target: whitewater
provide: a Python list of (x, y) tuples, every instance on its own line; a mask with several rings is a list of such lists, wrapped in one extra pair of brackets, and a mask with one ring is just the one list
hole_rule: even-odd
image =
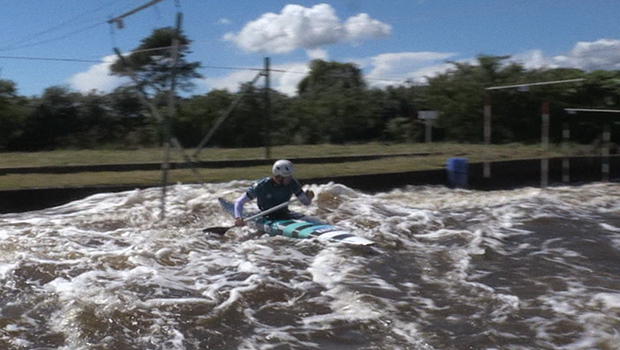
[(410, 186), (377, 193), (361, 192), (336, 183), (306, 186), (318, 195), (312, 206), (295, 205), (290, 208), (376, 242), (372, 247), (355, 247), (334, 243), (258, 235), (247, 227), (231, 229), (224, 237), (204, 235), (202, 228), (234, 224), (232, 219), (218, 206), (217, 197), (234, 200), (251, 184), (248, 180), (227, 183), (173, 186), (168, 189), (165, 219), (161, 219), (161, 188), (153, 188), (117, 193), (101, 193), (57, 207), (30, 212), (0, 215), (0, 349), (14, 350), (143, 349), (490, 349), (620, 349), (620, 183), (597, 183), (575, 186), (486, 191), (451, 189), (440, 186)]

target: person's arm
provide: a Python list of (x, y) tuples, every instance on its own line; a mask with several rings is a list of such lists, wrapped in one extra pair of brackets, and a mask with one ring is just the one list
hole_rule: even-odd
[(238, 226), (242, 226), (244, 225), (243, 218), (243, 206), (252, 199), (245, 192), (243, 195), (238, 198), (235, 202), (234, 207), (235, 225)]
[(300, 190), (300, 192), (295, 194), (300, 201), (305, 205), (307, 206), (311, 204), (312, 200), (314, 197), (314, 192), (310, 190), (304, 192), (303, 190)]
[(301, 184), (296, 180), (298, 179), (293, 179), (291, 184), (293, 192), (298, 199), (305, 205), (307, 206), (311, 204), (312, 200), (314, 197), (314, 192), (310, 190), (306, 191), (303, 191)]

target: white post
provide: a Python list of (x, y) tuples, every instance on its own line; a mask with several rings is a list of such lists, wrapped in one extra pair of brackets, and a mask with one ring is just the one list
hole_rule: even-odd
[(437, 111), (418, 111), (418, 119), (421, 119), (425, 121), (425, 143), (431, 143), (432, 141), (432, 131), (433, 121), (438, 118), (439, 115)]
[[(530, 86), (539, 86), (560, 84), (581, 82), (585, 80), (583, 77), (578, 79), (573, 79), (554, 81), (550, 81), (530, 83), (526, 83), (514, 85), (496, 86), (485, 88), (486, 94), (486, 99), (484, 109), (484, 129), (485, 149), (489, 147), (491, 142), (491, 100), (489, 92), (490, 91), (506, 89), (518, 89), (521, 91), (528, 91)], [(483, 165), (483, 178), (490, 178), (491, 174), (490, 169), (490, 164), (486, 156)], [(548, 158), (542, 162), (542, 168), (548, 169)], [(545, 183), (546, 187), (546, 181), (547, 175), (541, 175), (541, 183)]]
[[(603, 138), (602, 157), (601, 172), (602, 170), (602, 182), (609, 182), (610, 167), (609, 160), (610, 136), (610, 132), (611, 128), (609, 121), (604, 127), (602, 138)], [(596, 115), (608, 114), (620, 114), (620, 110), (601, 109), (591, 108), (564, 108), (569, 114), (584, 113), (592, 113)]]

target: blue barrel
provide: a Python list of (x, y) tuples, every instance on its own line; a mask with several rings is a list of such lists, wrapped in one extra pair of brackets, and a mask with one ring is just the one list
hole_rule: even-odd
[(449, 158), (446, 165), (447, 172), (448, 178), (448, 186), (455, 188), (466, 188), (468, 180), (468, 160), (465, 158)]

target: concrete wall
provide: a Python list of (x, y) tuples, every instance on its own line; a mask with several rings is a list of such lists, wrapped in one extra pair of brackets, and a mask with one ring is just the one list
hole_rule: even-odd
[[(70, 188), (54, 188), (11, 190), (0, 190), (0, 213), (19, 212), (42, 209), (60, 205), (98, 193), (127, 191), (150, 186), (105, 186)], [(468, 171), (468, 188), (476, 190), (487, 190), (508, 189), (528, 186), (539, 187), (541, 183), (541, 159), (495, 162), (491, 164), (491, 179), (483, 179), (482, 163), (470, 163)], [(323, 184), (332, 181), (359, 190), (369, 192), (387, 191), (392, 189), (409, 185), (447, 185), (447, 173), (445, 169), (396, 173), (316, 178), (299, 180), (305, 184)], [(602, 157), (572, 157), (570, 161), (570, 183), (574, 184), (601, 181), (602, 177), (601, 165)], [(555, 185), (562, 184), (562, 158), (554, 158), (549, 160), (549, 185)], [(610, 181), (620, 181), (620, 157), (614, 155), (610, 160)]]

